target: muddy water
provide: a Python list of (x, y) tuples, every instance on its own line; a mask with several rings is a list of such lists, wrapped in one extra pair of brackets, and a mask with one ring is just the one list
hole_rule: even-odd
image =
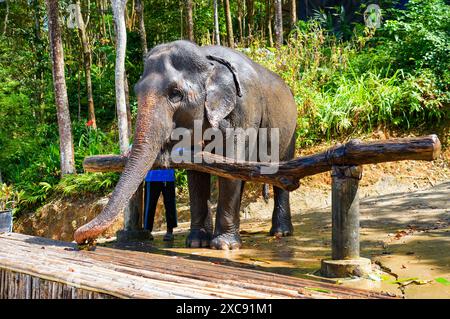
[[(374, 274), (367, 278), (351, 278), (335, 279), (331, 281), (344, 286), (387, 292), (408, 298), (450, 298), (450, 285), (446, 285), (444, 280), (450, 280), (450, 181), (424, 191), (399, 193), (367, 198), (361, 201), (361, 229), (360, 233), (361, 255), (371, 259), (374, 266)], [(166, 254), (175, 254), (187, 258), (208, 261), (213, 263), (251, 268), (288, 275), (330, 281), (317, 275), (321, 260), (331, 257), (331, 215), (328, 209), (314, 209), (295, 214), (293, 218), (295, 233), (292, 237), (278, 238), (267, 236), (270, 226), (270, 219), (242, 221), (241, 234), (243, 242), (243, 249), (236, 251), (221, 251), (209, 249), (187, 249), (184, 244), (188, 229), (179, 230), (173, 243), (162, 242), (162, 232), (157, 233), (153, 242), (144, 244), (140, 249)]]

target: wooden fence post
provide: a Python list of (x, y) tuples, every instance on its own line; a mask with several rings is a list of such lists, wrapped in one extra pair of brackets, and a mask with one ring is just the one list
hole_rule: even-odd
[(136, 192), (130, 200), (129, 205), (125, 208), (124, 213), (124, 229), (117, 232), (116, 236), (118, 242), (122, 242), (139, 241), (148, 240), (152, 237), (150, 231), (143, 229), (144, 202), (143, 193), (143, 183), (141, 183)]
[(369, 259), (364, 258), (360, 258), (359, 223), (359, 194), (358, 190), (359, 182), (362, 176), (362, 166), (340, 166), (334, 165), (332, 168), (332, 260), (323, 260), (321, 270), (323, 275), (329, 277), (346, 277), (354, 275), (361, 276), (371, 271), (371, 263)]

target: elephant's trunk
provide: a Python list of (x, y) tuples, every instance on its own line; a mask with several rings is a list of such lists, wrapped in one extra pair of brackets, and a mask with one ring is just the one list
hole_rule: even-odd
[(139, 99), (139, 110), (137, 118), (135, 135), (133, 145), (129, 159), (108, 203), (101, 213), (87, 224), (77, 229), (74, 235), (75, 241), (79, 244), (91, 241), (105, 231), (108, 227), (114, 223), (118, 216), (124, 209), (144, 178), (147, 172), (152, 166), (164, 142), (170, 135), (170, 128), (167, 123), (172, 124), (172, 120), (168, 118), (170, 112), (159, 103), (156, 109), (157, 100), (156, 96), (151, 94)]

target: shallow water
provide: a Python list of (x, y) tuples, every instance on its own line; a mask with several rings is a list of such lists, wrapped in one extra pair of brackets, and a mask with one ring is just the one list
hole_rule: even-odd
[(450, 212), (448, 202), (450, 191), (450, 183), (444, 183), (432, 189), (418, 193), (402, 193), (361, 200), (361, 228), (360, 232), (361, 256), (370, 258), (374, 267), (374, 274), (368, 278), (356, 278), (328, 279), (317, 276), (321, 260), (331, 258), (331, 214), (328, 209), (307, 211), (293, 216), (294, 236), (281, 238), (272, 237), (267, 235), (270, 228), (270, 220), (243, 221), (241, 225), (242, 249), (235, 251), (222, 251), (205, 248), (199, 249), (184, 248), (187, 229), (176, 231), (174, 243), (162, 242), (163, 231), (155, 234), (155, 240), (147, 243), (133, 244), (129, 248), (165, 254), (172, 254), (219, 264), (246, 267), (287, 275), (331, 282), (349, 287), (387, 292), (407, 298), (450, 298), (450, 286), (435, 280), (439, 278), (450, 280)]

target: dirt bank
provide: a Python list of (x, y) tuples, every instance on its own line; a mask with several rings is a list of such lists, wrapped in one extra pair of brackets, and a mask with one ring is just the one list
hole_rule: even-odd
[[(55, 198), (47, 204), (39, 209), (33, 214), (27, 214), (19, 218), (14, 224), (14, 231), (25, 234), (49, 238), (57, 240), (68, 241), (72, 241), (74, 231), (79, 227), (98, 215), (107, 203), (109, 197), (99, 197), (95, 195), (86, 195), (82, 198)], [(115, 232), (122, 228), (123, 220), (122, 215), (119, 220), (105, 233), (105, 236), (115, 236)]]

